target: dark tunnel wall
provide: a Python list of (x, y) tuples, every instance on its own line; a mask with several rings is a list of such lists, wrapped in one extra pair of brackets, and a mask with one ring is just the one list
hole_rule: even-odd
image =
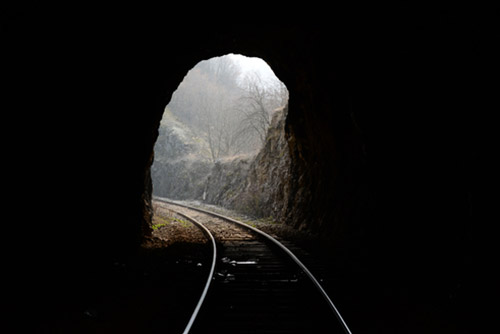
[[(337, 245), (341, 284), (345, 287), (344, 299), (359, 303), (360, 312), (382, 301), (381, 312), (393, 312), (403, 324), (417, 303), (445, 304), (450, 321), (458, 321), (468, 301), (475, 297), (476, 272), (482, 270), (477, 247), (481, 242), (477, 212), (478, 127), (478, 90), (470, 84), (478, 81), (479, 69), (464, 65), (472, 58), (488, 53), (481, 41), (480, 26), (462, 26), (460, 19), (443, 11), (426, 20), (400, 20), (382, 27), (364, 18), (335, 24), (205, 25), (195, 33), (178, 23), (93, 15), (39, 16), (39, 7), (23, 9), (9, 17), (2, 27), (7, 45), (6, 73), (9, 123), (15, 126), (14, 138), (7, 142), (23, 143), (21, 147), (10, 145), (8, 162), (16, 185), (10, 195), (16, 220), (8, 224), (15, 238), (5, 245), (15, 254), (8, 263), (21, 275), (12, 278), (37, 296), (30, 307), (37, 308), (46, 296), (64, 301), (83, 299), (109, 263), (134, 253), (147, 222), (150, 185), (149, 167), (158, 126), (165, 105), (187, 71), (201, 60), (231, 52), (264, 58), (291, 92), (286, 129), (292, 158), (294, 195), (287, 206), (287, 223), (320, 232)], [(373, 327), (382, 328), (388, 325), (372, 314)]]

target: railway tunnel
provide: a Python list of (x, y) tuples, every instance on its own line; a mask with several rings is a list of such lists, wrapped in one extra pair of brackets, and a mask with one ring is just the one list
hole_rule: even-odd
[(259, 58), (230, 54), (201, 61), (188, 72), (165, 108), (159, 130), (159, 135), (154, 148), (154, 161), (151, 167), (153, 195), (176, 200), (199, 201), (235, 210), (251, 217), (265, 218), (271, 221), (284, 221), (290, 186), (287, 177), (290, 173), (290, 155), (285, 133), (285, 124), (288, 108), (288, 91), (285, 84), (279, 80), (266, 62)]
[[(472, 42), (473, 31), (458, 37), (444, 33), (461, 29), (452, 21), (398, 22), (402, 29), (373, 29), (354, 20), (348, 23), (233, 25), (229, 30), (220, 25), (208, 25), (201, 31), (179, 30), (175, 23), (145, 21), (139, 28), (122, 18), (109, 24), (110, 16), (96, 17), (91, 28), (79, 14), (45, 21), (34, 10), (26, 9), (8, 19), (6, 32), (11, 68), (6, 74), (11, 82), (12, 115), (19, 111), (20, 133), (33, 140), (34, 147), (29, 155), (16, 158), (23, 177), (16, 198), (34, 197), (28, 206), (38, 219), (27, 218), (29, 232), (11, 247), (19, 254), (12, 261), (15, 286), (23, 291), (12, 307), (31, 310), (40, 323), (51, 323), (68, 308), (85, 311), (85, 301), (113, 284), (111, 272), (136, 253), (143, 237), (150, 233), (152, 153), (164, 107), (188, 70), (199, 60), (233, 52), (263, 58), (286, 85), (290, 94), (285, 129), (291, 159), (290, 194), (282, 215), (287, 224), (320, 234), (334, 246), (333, 262), (338, 271), (338, 297), (353, 320), (353, 332), (399, 332), (403, 329), (466, 333), (470, 325), (465, 305), (475, 297), (474, 288), (479, 258), (473, 246), (478, 244), (473, 203), (475, 199), (475, 117), (471, 113), (474, 94), (464, 94), (465, 81), (474, 79), (474, 71), (456, 71)], [(16, 212), (23, 212), (24, 203), (16, 202)], [(49, 299), (57, 306), (46, 307)]]

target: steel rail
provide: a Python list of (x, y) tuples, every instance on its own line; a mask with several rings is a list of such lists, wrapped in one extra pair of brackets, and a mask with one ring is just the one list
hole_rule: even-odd
[(301, 269), (309, 278), (320, 292), (341, 324), (346, 334), (352, 334), (352, 333), (335, 305), (319, 282), (303, 263), (298, 258), (296, 255), (280, 242), (265, 232), (229, 217), (209, 211), (164, 199), (160, 198), (155, 198), (159, 201), (183, 207), (203, 213), (222, 219), (251, 230), (267, 239), (284, 251)]
[(199, 227), (210, 240), (212, 244), (212, 248), (213, 252), (212, 262), (208, 278), (203, 291), (199, 300), (192, 315), (191, 315), (190, 319), (183, 332), (183, 334), (188, 334), (199, 312), (207, 294), (209, 288), (214, 275), (217, 255), (216, 244), (215, 240), (212, 234), (204, 225), (197, 221), (193, 218), (178, 212), (175, 212), (179, 215), (187, 219), (192, 222)]

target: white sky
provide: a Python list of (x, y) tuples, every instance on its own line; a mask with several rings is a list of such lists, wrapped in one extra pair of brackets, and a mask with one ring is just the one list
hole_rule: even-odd
[(274, 73), (270, 67), (265, 61), (260, 58), (254, 57), (248, 57), (241, 55), (229, 54), (231, 58), (239, 63), (242, 69), (242, 74), (243, 78), (247, 73), (256, 72), (260, 75), (261, 79), (265, 82), (271, 82), (277, 79)]

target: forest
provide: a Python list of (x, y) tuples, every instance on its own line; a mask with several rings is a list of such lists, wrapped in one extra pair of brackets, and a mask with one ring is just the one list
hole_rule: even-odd
[[(200, 150), (204, 158), (208, 158), (214, 163), (223, 158), (251, 154), (255, 155), (264, 143), (274, 110), (284, 106), (288, 99), (288, 93), (285, 85), (275, 77), (271, 70), (266, 64), (258, 68), (245, 68), (245, 61), (237, 61), (247, 57), (231, 55), (213, 58), (199, 63), (189, 72), (174, 93), (167, 108), (177, 120), (202, 139), (208, 150)], [(168, 122), (162, 122), (162, 127), (169, 127)]]

